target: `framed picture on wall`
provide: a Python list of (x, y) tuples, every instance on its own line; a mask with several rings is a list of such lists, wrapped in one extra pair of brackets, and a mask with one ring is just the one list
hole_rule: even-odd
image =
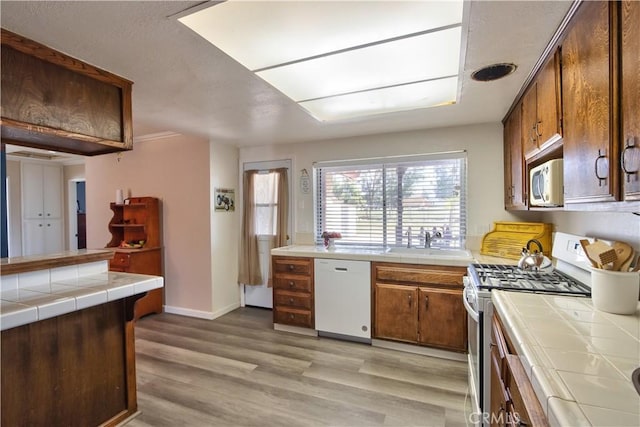
[(214, 211), (235, 211), (235, 190), (231, 189), (215, 188), (215, 206)]

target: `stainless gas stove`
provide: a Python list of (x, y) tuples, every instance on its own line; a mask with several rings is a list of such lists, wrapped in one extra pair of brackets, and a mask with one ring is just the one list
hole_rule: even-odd
[(491, 291), (496, 289), (523, 292), (547, 293), (587, 297), (591, 295), (589, 263), (579, 243), (584, 237), (555, 232), (552, 254), (556, 269), (549, 273), (520, 270), (516, 265), (486, 264), (472, 264), (468, 266), (468, 273), (465, 278), (464, 299), (463, 301), (468, 313), (469, 371), (470, 392), (474, 409), (477, 414), (476, 420), (488, 419), (482, 416), (484, 412), (488, 412), (491, 386), (490, 381), (490, 358), (491, 320), (493, 313), (493, 306), (491, 300)]

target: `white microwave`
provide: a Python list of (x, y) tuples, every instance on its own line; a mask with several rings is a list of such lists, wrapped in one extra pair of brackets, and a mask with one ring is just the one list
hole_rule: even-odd
[(550, 207), (563, 205), (563, 159), (554, 159), (535, 167), (530, 170), (530, 206), (541, 206)]

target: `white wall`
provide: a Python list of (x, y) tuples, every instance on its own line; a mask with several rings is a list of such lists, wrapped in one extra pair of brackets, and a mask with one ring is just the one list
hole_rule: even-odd
[[(240, 195), (238, 161), (239, 152), (237, 147), (210, 142), (210, 181), (211, 249), (212, 256), (211, 265), (212, 287), (212, 305), (213, 317), (217, 317), (230, 311), (240, 306), (240, 294), (237, 282), (238, 268), (238, 247), (240, 236), (240, 212), (237, 206), (237, 202)], [(215, 188), (235, 189), (236, 201), (236, 207), (234, 211), (215, 211)]]
[(629, 212), (587, 212), (565, 211), (555, 211), (544, 213), (543, 218), (545, 222), (550, 222), (554, 224), (556, 230), (568, 233), (593, 237), (609, 240), (614, 240), (623, 241), (633, 246), (636, 251), (640, 251), (640, 216), (634, 214)]
[(157, 197), (161, 200), (164, 254), (165, 305), (167, 310), (200, 317), (212, 317), (212, 256), (210, 238), (211, 233), (210, 194), (210, 149), (208, 140), (179, 135), (135, 142), (133, 151), (91, 157), (87, 158), (85, 165), (87, 196), (87, 243), (89, 248), (102, 248), (111, 240), (108, 225), (113, 213), (108, 206), (115, 198), (116, 189), (122, 189), (131, 196), (148, 196)]
[(9, 256), (22, 256), (22, 243), (21, 192), (21, 162), (7, 159), (6, 165), (7, 169), (6, 173), (9, 180), (9, 185), (7, 189), (9, 200), (8, 224), (9, 242)]
[(503, 188), (504, 183), (502, 150), (503, 132), (501, 123), (488, 124), (364, 136), (349, 138), (291, 144), (240, 148), (240, 163), (288, 158), (293, 160), (292, 178), (294, 182), (293, 198), (295, 222), (294, 243), (304, 243), (309, 244), (313, 242), (313, 193), (302, 194), (299, 186), (300, 172), (304, 167), (311, 174), (313, 162), (319, 161), (349, 159), (430, 153), (459, 150), (466, 150), (468, 158), (468, 197), (467, 248), (478, 249), (483, 235), (490, 230), (494, 221), (534, 221), (540, 218), (540, 213), (532, 212), (514, 214), (504, 211)]

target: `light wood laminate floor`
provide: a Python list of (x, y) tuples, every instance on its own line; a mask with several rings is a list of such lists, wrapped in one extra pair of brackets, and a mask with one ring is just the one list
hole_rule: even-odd
[(467, 396), (467, 364), (328, 338), (307, 337), (273, 330), (270, 311), (256, 308), (241, 308), (212, 321), (167, 314), (149, 316), (138, 321), (135, 328), (136, 340), (139, 415), (128, 423), (127, 427), (156, 426), (379, 426), (465, 426), (470, 405)]

